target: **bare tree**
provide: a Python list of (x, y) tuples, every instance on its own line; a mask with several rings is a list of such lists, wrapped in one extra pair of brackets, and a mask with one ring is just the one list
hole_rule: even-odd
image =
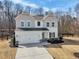
[(31, 7), (30, 6), (26, 6), (25, 8), (25, 12), (29, 13), (30, 15), (31, 11)]
[(43, 15), (44, 10), (42, 9), (44, 8), (38, 8), (38, 15)]
[(15, 14), (16, 16), (22, 13), (23, 11), (23, 6), (22, 5), (18, 3), (19, 4), (15, 4), (14, 8), (15, 6)]
[[(14, 16), (13, 17), (12, 6), (13, 6), (13, 2), (8, 0), (4, 0), (3, 4), (4, 2), (5, 18), (8, 23), (7, 23), (8, 25), (7, 27), (9, 29), (9, 35), (11, 35), (11, 30), (12, 30), (12, 22), (14, 21), (14, 18), (13, 18)], [(6, 23), (5, 24), (6, 24)]]
[(75, 9), (76, 14), (77, 18), (78, 21), (79, 19), (79, 3), (77, 3), (74, 9)]
[(60, 33), (72, 33), (71, 28), (72, 24), (71, 26), (72, 21), (72, 17), (69, 15), (65, 15), (61, 17), (61, 23), (59, 27), (60, 31)]
[(3, 22), (2, 22), (4, 14), (3, 16), (3, 5), (1, 0), (0, 3), (0, 35), (2, 38), (3, 41), (3, 30), (2, 32), (3, 28)]
[(75, 11), (76, 13), (79, 12), (79, 3), (77, 3), (75, 7)]
[(78, 32), (79, 34), (79, 3), (77, 3), (74, 9), (76, 13), (77, 18), (75, 19), (77, 19), (76, 23), (76, 27), (75, 25), (76, 29), (75, 29), (77, 34)]

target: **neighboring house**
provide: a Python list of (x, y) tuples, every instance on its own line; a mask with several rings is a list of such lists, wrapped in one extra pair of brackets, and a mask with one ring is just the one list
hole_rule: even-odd
[(16, 20), (16, 26), (15, 35), (16, 41), (19, 41), (19, 44), (23, 44), (32, 43), (37, 43), (42, 41), (43, 40), (51, 38), (58, 38), (58, 19), (51, 13), (50, 13), (46, 16), (33, 16), (27, 13), (23, 13), (19, 15), (18, 15), (15, 20)]

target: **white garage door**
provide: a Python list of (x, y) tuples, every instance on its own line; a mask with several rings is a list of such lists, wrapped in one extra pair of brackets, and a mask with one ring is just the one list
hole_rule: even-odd
[(42, 32), (38, 31), (22, 31), (18, 32), (19, 31), (15, 32), (16, 36), (16, 40), (19, 41), (19, 44), (23, 44), (32, 43), (36, 43), (40, 42), (40, 39), (42, 39)]

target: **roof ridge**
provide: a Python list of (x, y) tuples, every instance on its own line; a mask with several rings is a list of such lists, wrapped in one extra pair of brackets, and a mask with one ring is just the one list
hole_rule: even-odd
[(55, 15), (53, 15), (49, 14), (45, 16), (41, 16), (37, 15), (34, 16), (28, 13), (23, 13), (19, 14), (16, 18), (16, 19), (20, 17), (22, 16), (20, 15), (24, 16), (22, 15), (29, 16), (29, 17), (34, 19), (37, 20), (44, 20), (48, 17), (55, 17)]

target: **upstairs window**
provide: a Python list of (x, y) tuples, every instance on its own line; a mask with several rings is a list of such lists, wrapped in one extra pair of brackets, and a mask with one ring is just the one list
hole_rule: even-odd
[(21, 26), (24, 26), (24, 22), (21, 22)]
[(37, 22), (37, 26), (40, 26), (40, 22)]
[(54, 22), (52, 22), (52, 27), (54, 27)]
[(28, 28), (30, 26), (30, 22), (28, 22)]
[(49, 27), (49, 22), (47, 22), (47, 27)]

